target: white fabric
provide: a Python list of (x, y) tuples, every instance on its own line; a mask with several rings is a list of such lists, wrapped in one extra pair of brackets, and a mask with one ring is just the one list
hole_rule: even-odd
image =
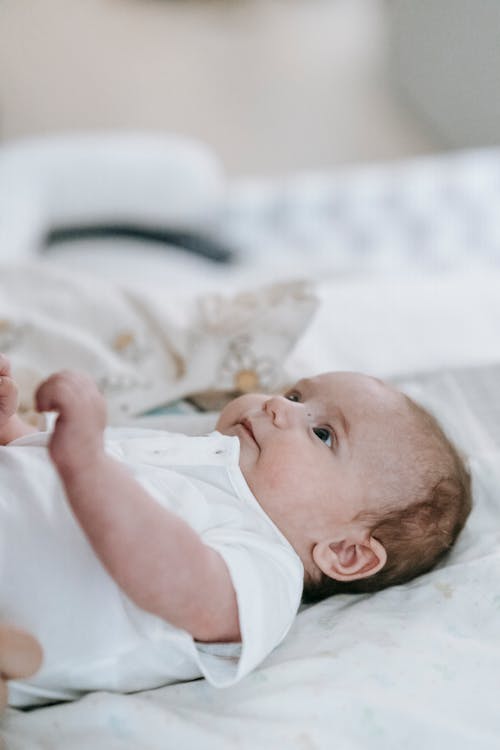
[(197, 644), (187, 633), (136, 607), (121, 591), (98, 560), (70, 510), (57, 475), (46, 453), (47, 433), (37, 433), (0, 448), (0, 517), (1, 583), (0, 605), (3, 618), (28, 630), (38, 637), (44, 649), (44, 663), (38, 674), (27, 682), (11, 683), (9, 694), (11, 704), (19, 706), (75, 698), (89, 690), (137, 691), (203, 676), (216, 687), (234, 684), (261, 662), (288, 632), (299, 606), (304, 572), (300, 559), (254, 498), (238, 466), (239, 440), (216, 432), (202, 438), (142, 430), (117, 430), (108, 432), (107, 451), (125, 464), (134, 476), (159, 503), (184, 519), (226, 561), (237, 595), (242, 644)]
[(370, 373), (383, 378), (436, 368), (484, 365), (496, 360), (500, 354), (498, 334), (500, 327), (500, 268), (480, 272), (473, 269), (434, 276), (395, 278), (349, 278), (341, 281), (327, 280), (315, 287), (321, 304), (313, 324), (305, 333), (287, 361), (287, 369), (292, 378), (329, 370), (351, 370)]

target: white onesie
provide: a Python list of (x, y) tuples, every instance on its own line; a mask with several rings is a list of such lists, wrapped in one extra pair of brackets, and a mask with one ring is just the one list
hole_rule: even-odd
[(58, 476), (47, 454), (48, 433), (37, 433), (0, 448), (0, 620), (26, 629), (39, 639), (45, 652), (41, 670), (29, 680), (9, 683), (9, 704), (23, 706), (76, 698), (90, 690), (136, 691), (203, 676), (214, 686), (230, 686), (260, 663), (288, 632), (297, 611), (302, 593), (303, 569), (299, 556), (255, 500), (239, 468), (239, 439), (215, 432), (201, 438), (148, 430), (113, 429), (106, 432), (107, 452), (125, 463), (135, 477), (158, 502), (181, 517), (224, 557), (237, 593), (242, 644), (201, 644), (184, 631), (137, 607), (116, 585), (96, 556), (69, 508)]

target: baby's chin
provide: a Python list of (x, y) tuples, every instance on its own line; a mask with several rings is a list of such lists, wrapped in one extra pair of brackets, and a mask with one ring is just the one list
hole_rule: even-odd
[(226, 426), (222, 425), (216, 428), (218, 432), (225, 436), (238, 437), (241, 446), (244, 441), (242, 439), (242, 432), (243, 428), (238, 424), (236, 425), (230, 425)]

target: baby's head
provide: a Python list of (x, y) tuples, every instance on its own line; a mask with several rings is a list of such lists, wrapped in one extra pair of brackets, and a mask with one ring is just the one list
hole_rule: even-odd
[(313, 602), (338, 592), (369, 592), (404, 582), (430, 569), (453, 544), (471, 509), (470, 478), (463, 461), (433, 417), (399, 391), (377, 379), (356, 373), (338, 372), (301, 380), (282, 397), (248, 393), (229, 403), (222, 412), (216, 427), (220, 432), (240, 438), (240, 468), (259, 503), (299, 554), (305, 569), (304, 601)]

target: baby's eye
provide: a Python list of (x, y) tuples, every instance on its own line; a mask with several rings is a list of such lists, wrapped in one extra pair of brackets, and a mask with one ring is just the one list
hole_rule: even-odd
[(326, 428), (322, 427), (316, 427), (312, 429), (316, 436), (329, 447), (333, 446), (332, 445), (332, 434), (330, 430)]
[(293, 402), (299, 402), (300, 400), (300, 396), (297, 392), (293, 391), (285, 394), (285, 398)]

